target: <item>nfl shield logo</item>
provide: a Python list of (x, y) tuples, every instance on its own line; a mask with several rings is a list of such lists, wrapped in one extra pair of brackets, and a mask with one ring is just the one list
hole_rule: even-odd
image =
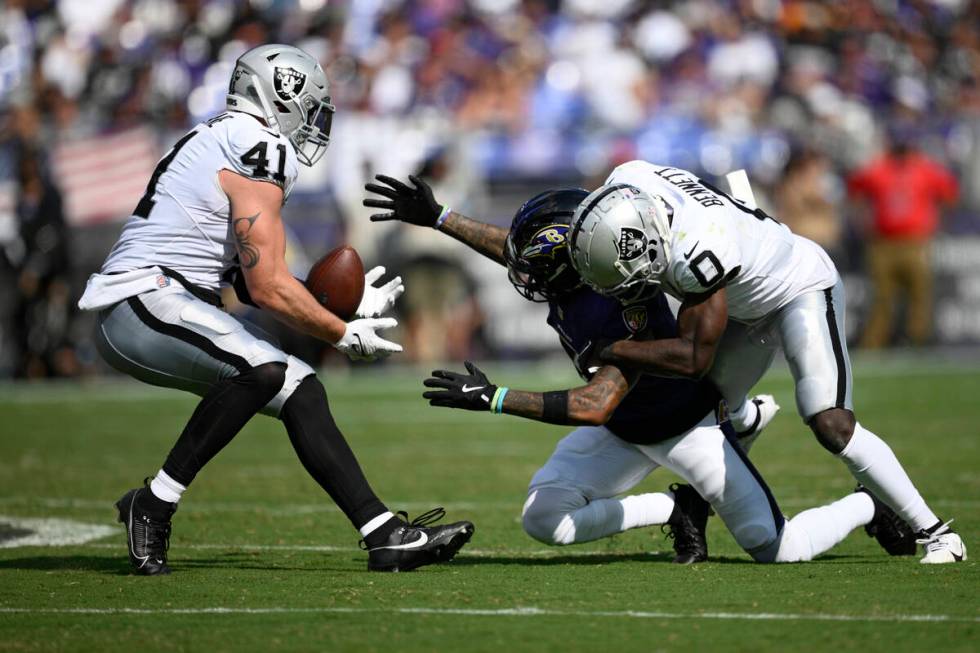
[(648, 321), (648, 315), (646, 306), (642, 305), (637, 305), (625, 308), (622, 314), (624, 322), (629, 330), (634, 334), (642, 331), (646, 328)]
[(306, 75), (291, 68), (283, 67), (275, 67), (274, 86), (276, 94), (281, 100), (286, 101), (295, 99), (302, 91), (304, 87), (306, 79)]

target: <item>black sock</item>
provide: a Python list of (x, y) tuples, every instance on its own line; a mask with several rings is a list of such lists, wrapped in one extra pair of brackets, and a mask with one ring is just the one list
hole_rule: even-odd
[(168, 521), (176, 509), (176, 504), (164, 500), (157, 497), (147, 488), (146, 491), (141, 491), (136, 497), (136, 507), (141, 511), (146, 513), (153, 519), (157, 521)]
[(216, 383), (201, 400), (163, 465), (163, 470), (173, 479), (186, 487), (191, 483), (196, 475), (220, 450), (226, 446), (252, 417), (277, 395), (285, 380), (286, 365), (282, 363), (267, 363), (247, 370), (236, 376)]
[(944, 522), (941, 519), (933, 525), (925, 529), (924, 529), (923, 533), (927, 535), (932, 535), (936, 531), (942, 526)]
[(374, 548), (382, 545), (386, 542), (393, 531), (406, 523), (396, 515), (391, 518), (368, 535), (364, 537), (364, 541), (368, 548)]
[[(307, 376), (286, 402), (280, 416), (288, 432), (290, 440), (301, 462), (307, 471), (330, 496), (355, 527), (359, 528), (388, 510), (373, 492), (354, 455), (332, 417), (324, 388), (315, 376)], [(378, 530), (388, 527), (387, 523)], [(377, 530), (370, 534), (372, 539)], [(392, 526), (385, 535), (391, 533)]]

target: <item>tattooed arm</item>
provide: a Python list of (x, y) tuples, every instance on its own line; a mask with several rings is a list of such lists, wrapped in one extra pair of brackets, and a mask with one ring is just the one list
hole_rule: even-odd
[(637, 375), (630, 373), (628, 377), (620, 368), (610, 365), (602, 366), (586, 385), (562, 391), (541, 393), (507, 389), (493, 384), (477, 366), (467, 360), (465, 374), (447, 370), (436, 370), (422, 384), (429, 389), (422, 395), (433, 406), (505, 413), (549, 423), (575, 425), (601, 425), (606, 423), (635, 383)]
[(444, 232), (483, 255), (504, 266), (504, 246), (508, 232), (507, 228), (481, 222), (465, 216), (452, 210), (439, 230)]
[(601, 425), (607, 422), (625, 397), (635, 382), (635, 378), (629, 379), (617, 366), (607, 365), (599, 369), (587, 384), (567, 390), (567, 416), (547, 419), (544, 413), (544, 393), (509, 390), (504, 399), (502, 412), (539, 421), (569, 425)]
[(298, 330), (328, 342), (336, 343), (345, 333), (347, 323), (320, 305), (301, 283), (290, 274), (285, 259), (285, 234), (280, 213), (283, 197), (283, 191), (274, 184), (249, 179), (227, 170), (219, 172), (219, 181), (230, 202), (231, 225), (246, 285), (253, 301), (260, 307), (272, 313), (277, 319)]

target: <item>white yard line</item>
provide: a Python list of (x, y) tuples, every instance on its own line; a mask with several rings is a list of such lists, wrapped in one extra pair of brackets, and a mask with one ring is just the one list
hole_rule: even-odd
[(397, 614), (449, 616), (498, 617), (557, 617), (655, 619), (671, 620), (682, 619), (705, 620), (861, 622), (980, 623), (980, 617), (933, 614), (858, 615), (854, 614), (745, 612), (691, 612), (576, 610), (545, 609), (532, 607), (520, 607), (497, 609), (459, 608), (366, 608), (344, 607), (283, 607), (249, 608), (224, 607), (185, 608), (56, 608), (0, 607), (0, 614), (93, 615), (243, 615), (270, 614)]

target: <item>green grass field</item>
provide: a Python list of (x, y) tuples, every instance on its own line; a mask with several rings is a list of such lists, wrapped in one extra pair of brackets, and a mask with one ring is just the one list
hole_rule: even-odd
[[(156, 470), (193, 407), (193, 397), (128, 383), (0, 387), (0, 543), (44, 523), (58, 536), (60, 523), (18, 521), (68, 519), (91, 525), (97, 538), (82, 545), (0, 547), (0, 651), (271, 650), (281, 651), (674, 651), (693, 650), (974, 651), (980, 649), (980, 571), (975, 562), (927, 568), (912, 558), (889, 558), (861, 530), (812, 563), (777, 566), (753, 565), (715, 517), (708, 523), (712, 562), (682, 569), (669, 563), (670, 542), (656, 529), (639, 530), (588, 545), (552, 550), (524, 536), (518, 520), (528, 481), (566, 429), (484, 414), (431, 409), (420, 398), (419, 372), (378, 370), (325, 377), (334, 411), (380, 496), (393, 508), (416, 513), (443, 504), (451, 517), (472, 519), (477, 534), (452, 564), (404, 574), (368, 574), (356, 532), (302, 470), (278, 421), (259, 417), (200, 475), (175, 516), (170, 577), (144, 578), (129, 575), (122, 527), (114, 523), (113, 501)], [(856, 399), (861, 422), (888, 439), (931, 504), (974, 548), (980, 527), (980, 482), (978, 444), (980, 373), (972, 362), (934, 367), (911, 361), (895, 365), (856, 363)], [(821, 449), (794, 413), (791, 381), (777, 369), (759, 388), (774, 393), (784, 408), (752, 453), (788, 515), (852, 491), (854, 483), (844, 467)], [(512, 386), (555, 387), (569, 380), (551, 370), (491, 368), (491, 378)], [(675, 479), (659, 470), (639, 487), (660, 490)]]

